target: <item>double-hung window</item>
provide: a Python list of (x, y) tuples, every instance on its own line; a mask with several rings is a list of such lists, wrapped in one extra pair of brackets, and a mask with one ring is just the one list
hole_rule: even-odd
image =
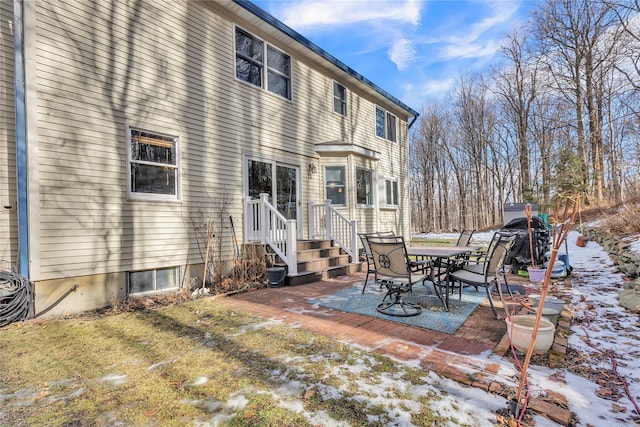
[(139, 129), (129, 128), (129, 136), (128, 140), (129, 150), (129, 166), (128, 170), (129, 194), (130, 198), (154, 199), (178, 199), (179, 169), (177, 155), (179, 138), (175, 136), (144, 131)]
[(388, 206), (392, 206), (394, 207), (398, 206), (398, 202), (399, 198), (398, 193), (398, 184), (397, 180), (391, 179), (385, 179), (385, 204)]
[(373, 206), (373, 195), (372, 188), (373, 184), (372, 179), (372, 171), (370, 170), (360, 168), (356, 168), (356, 203), (359, 205)]
[(376, 106), (375, 112), (376, 130), (376, 134), (378, 137), (386, 139), (392, 142), (396, 142), (396, 117), (392, 114), (381, 108)]
[(346, 205), (346, 191), (345, 166), (327, 166), (325, 169), (325, 178), (326, 198), (332, 201), (332, 204), (342, 206)]
[(235, 28), (235, 43), (236, 59), (235, 63), (236, 75), (238, 79), (281, 96), (287, 99), (291, 99), (291, 57), (240, 28)]
[(347, 116), (347, 91), (346, 87), (337, 82), (333, 81), (333, 108), (335, 112), (343, 116)]

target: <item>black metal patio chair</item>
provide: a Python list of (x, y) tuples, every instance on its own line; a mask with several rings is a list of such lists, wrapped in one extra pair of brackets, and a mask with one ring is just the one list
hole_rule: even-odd
[(425, 267), (427, 261), (413, 261), (408, 256), (404, 240), (400, 235), (394, 238), (375, 236), (368, 236), (367, 238), (376, 272), (376, 282), (385, 287), (387, 291), (382, 301), (377, 307), (378, 312), (389, 315), (405, 317), (419, 315), (422, 309), (419, 305), (406, 302), (403, 298), (404, 293), (411, 292), (414, 283), (420, 282), (425, 283), (429, 278), (428, 271)]
[(388, 231), (384, 232), (358, 233), (363, 248), (363, 252), (367, 263), (367, 270), (362, 290), (362, 293), (364, 293), (367, 285), (370, 273), (374, 275), (374, 282), (377, 278), (377, 272), (371, 255), (371, 251), (368, 244), (367, 237), (378, 237), (385, 238), (389, 237), (394, 238), (396, 234), (392, 231)]
[(447, 275), (447, 288), (452, 289), (452, 283), (457, 282), (459, 287), (459, 298), (461, 298), (463, 286), (468, 285), (473, 286), (477, 289), (479, 287), (484, 287), (486, 291), (492, 311), (497, 320), (500, 318), (497, 313), (492, 298), (492, 290), (495, 286), (502, 300), (502, 288), (498, 278), (503, 277), (507, 291), (511, 294), (506, 278), (506, 272), (504, 268), (504, 261), (514, 242), (514, 235), (496, 232), (493, 237), (489, 247), (487, 258), (483, 263), (465, 267), (464, 265), (458, 269), (451, 269)]

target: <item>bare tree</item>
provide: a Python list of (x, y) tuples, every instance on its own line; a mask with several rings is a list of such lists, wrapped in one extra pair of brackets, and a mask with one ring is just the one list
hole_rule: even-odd
[(450, 120), (447, 115), (447, 110), (445, 105), (436, 102), (424, 108), (412, 143), (413, 153), (411, 160), (414, 175), (412, 181), (412, 199), (416, 207), (414, 227), (424, 230), (438, 230), (449, 229), (451, 225), (450, 217), (445, 213), (449, 211), (449, 200), (448, 171), (450, 167), (444, 155), (448, 131), (447, 127)]
[(530, 55), (526, 46), (527, 40), (525, 35), (516, 31), (508, 37), (506, 45), (502, 47), (502, 52), (509, 63), (495, 73), (495, 91), (501, 104), (512, 122), (517, 140), (520, 183), (519, 196), (530, 202), (532, 195), (532, 188), (530, 171), (529, 146), (529, 138), (528, 133), (530, 112), (532, 104), (536, 97), (538, 65), (539, 57)]
[(463, 227), (487, 223), (491, 204), (491, 193), (488, 188), (488, 162), (487, 158), (488, 146), (493, 142), (493, 135), (495, 115), (487, 96), (487, 89), (482, 79), (479, 75), (475, 80), (470, 78), (462, 78), (454, 102), (454, 114), (456, 118), (458, 128), (458, 149), (465, 160), (462, 164), (466, 167), (457, 172), (462, 176), (466, 176), (467, 185), (458, 189), (460, 199), (462, 203), (461, 222)]
[[(619, 39), (621, 34), (618, 15), (610, 5), (602, 1), (580, 0), (548, 0), (534, 15), (539, 40), (546, 49), (547, 62), (554, 78), (555, 89), (575, 105), (579, 155), (582, 160), (582, 173), (580, 178), (584, 188), (590, 188), (589, 200), (598, 204), (603, 200), (604, 180), (603, 116), (604, 102), (603, 94), (606, 76), (612, 72)], [(586, 135), (585, 118), (588, 124), (588, 147)]]
[(604, 3), (606, 3), (616, 15), (622, 31), (622, 36), (620, 46), (620, 54), (628, 60), (617, 65), (618, 71), (624, 75), (628, 82), (634, 87), (636, 91), (640, 91), (640, 0), (605, 0)]
[(588, 164), (587, 147), (584, 118), (584, 90), (583, 85), (584, 73), (583, 69), (585, 53), (581, 43), (581, 24), (584, 20), (585, 10), (574, 0), (548, 0), (532, 13), (536, 37), (540, 45), (542, 57), (550, 73), (551, 78), (547, 83), (568, 102), (574, 106), (575, 112), (574, 119), (578, 145), (578, 157), (579, 163), (575, 171), (577, 186), (584, 189), (588, 188)]

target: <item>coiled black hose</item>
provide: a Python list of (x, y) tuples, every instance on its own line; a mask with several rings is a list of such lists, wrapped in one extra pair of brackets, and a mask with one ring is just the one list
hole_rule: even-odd
[(9, 269), (5, 268), (5, 263), (0, 264), (0, 328), (14, 322), (27, 319), (33, 317), (33, 308), (34, 304), (33, 295), (33, 285), (29, 280), (16, 272), (14, 268)]

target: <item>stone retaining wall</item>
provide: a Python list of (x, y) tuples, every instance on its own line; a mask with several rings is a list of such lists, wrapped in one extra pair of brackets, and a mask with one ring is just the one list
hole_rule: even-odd
[(619, 301), (620, 305), (632, 311), (640, 312), (640, 254), (630, 251), (630, 241), (618, 236), (611, 235), (598, 228), (583, 225), (576, 230), (589, 239), (594, 241), (601, 245), (615, 263), (620, 272), (631, 279), (635, 279), (635, 281), (627, 281), (623, 282), (624, 289), (619, 292)]
[(589, 239), (598, 242), (610, 256), (620, 271), (630, 278), (636, 278), (640, 277), (640, 254), (630, 251), (629, 247), (631, 243), (620, 236), (614, 236), (607, 233), (598, 228), (583, 225), (577, 230), (582, 234)]

